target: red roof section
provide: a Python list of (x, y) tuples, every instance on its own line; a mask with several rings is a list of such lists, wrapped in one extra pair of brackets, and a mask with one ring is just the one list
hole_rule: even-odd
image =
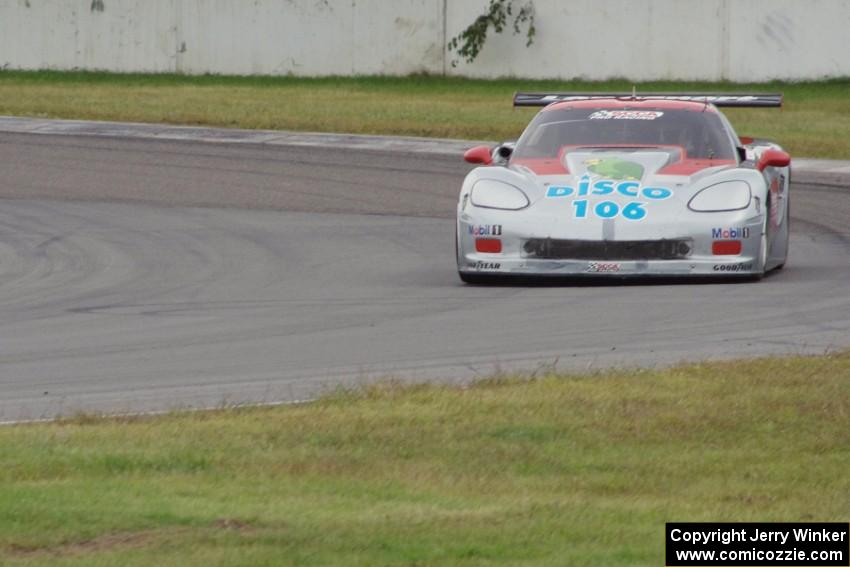
[(563, 101), (546, 106), (542, 111), (557, 110), (561, 109), (574, 108), (615, 110), (632, 109), (638, 110), (643, 109), (655, 109), (686, 110), (698, 112), (718, 112), (712, 104), (707, 105), (703, 102), (662, 99), (632, 99), (612, 98), (610, 99), (593, 99), (573, 101)]

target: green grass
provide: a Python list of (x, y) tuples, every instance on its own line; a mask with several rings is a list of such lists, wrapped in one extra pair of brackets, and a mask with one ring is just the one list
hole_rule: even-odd
[(382, 385), (351, 393), (338, 393), (311, 404), (130, 419), (77, 418), (63, 422), (0, 428), (0, 565), (273, 565), (328, 566), (663, 565), (663, 533), (665, 521), (847, 521), (850, 499), (850, 352), (835, 355), (692, 365), (659, 371), (620, 371), (581, 376), (547, 375), (531, 380), (496, 378), (468, 387)]
[[(517, 90), (598, 90), (631, 91), (632, 83), (626, 81), (594, 82), (535, 81), (512, 79), (490, 81), (426, 76), (339, 78), (239, 77), (0, 71), (0, 114), (26, 116), (223, 126), (228, 127), (403, 135), (500, 140), (516, 138), (535, 110), (511, 108), (511, 95)], [(812, 83), (788, 83), (746, 84), (660, 82), (637, 84), (638, 90), (784, 91), (787, 103), (782, 111), (766, 109), (731, 109), (727, 111), (739, 134), (776, 139), (797, 156), (849, 159), (850, 151), (850, 78)]]

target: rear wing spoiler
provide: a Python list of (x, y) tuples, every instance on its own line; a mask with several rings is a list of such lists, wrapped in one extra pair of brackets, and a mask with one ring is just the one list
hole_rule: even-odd
[(514, 96), (513, 107), (543, 107), (556, 102), (575, 101), (599, 99), (615, 99), (640, 101), (653, 100), (665, 100), (688, 101), (710, 103), (718, 107), (760, 107), (765, 108), (782, 106), (783, 95), (779, 93), (762, 94), (726, 93), (643, 93), (639, 94), (629, 93), (574, 92), (530, 93), (517, 92)]

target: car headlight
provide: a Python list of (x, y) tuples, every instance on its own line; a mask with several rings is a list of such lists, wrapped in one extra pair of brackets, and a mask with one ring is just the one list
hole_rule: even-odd
[(520, 189), (513, 185), (498, 180), (478, 180), (473, 186), (471, 193), (471, 200), (472, 204), (478, 207), (511, 210), (518, 210), (527, 207), (530, 203), (529, 199)]
[(739, 210), (749, 206), (751, 198), (751, 190), (749, 184), (743, 181), (727, 181), (710, 186), (700, 191), (689, 201), (688, 206), (691, 210), (699, 212), (715, 212)]

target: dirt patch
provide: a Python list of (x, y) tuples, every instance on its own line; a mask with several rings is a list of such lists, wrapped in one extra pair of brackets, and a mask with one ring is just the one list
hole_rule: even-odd
[(26, 557), (49, 556), (68, 557), (119, 550), (131, 549), (144, 547), (167, 536), (173, 535), (178, 532), (184, 532), (189, 528), (173, 528), (168, 530), (149, 530), (138, 532), (123, 532), (107, 534), (87, 540), (68, 542), (50, 546), (29, 546), (17, 544), (12, 544), (6, 548), (6, 555), (16, 557)]
[(237, 531), (241, 533), (249, 533), (255, 531), (255, 527), (253, 525), (246, 521), (233, 518), (221, 518), (213, 522), (213, 527), (219, 529)]
[(23, 558), (46, 556), (63, 557), (71, 557), (91, 554), (140, 548), (193, 531), (201, 533), (208, 530), (224, 530), (236, 532), (245, 535), (255, 532), (258, 528), (247, 521), (234, 518), (219, 518), (208, 528), (175, 527), (135, 532), (120, 532), (107, 534), (86, 540), (66, 542), (54, 545), (42, 546), (32, 546), (17, 544), (11, 544), (0, 552), (0, 559), (4, 554), (8, 557)]

